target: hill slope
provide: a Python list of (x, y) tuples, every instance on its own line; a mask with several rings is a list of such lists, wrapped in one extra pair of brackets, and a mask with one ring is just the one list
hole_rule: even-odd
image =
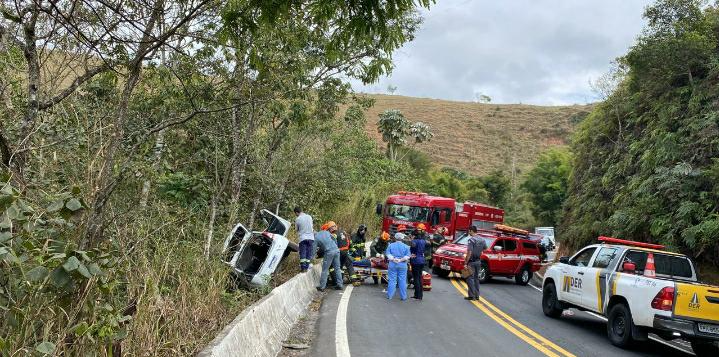
[(435, 136), (429, 143), (418, 145), (416, 149), (429, 155), (434, 164), (459, 169), (475, 175), (484, 175), (494, 170), (499, 169), (509, 173), (514, 159), (517, 175), (532, 167), (539, 153), (548, 147), (568, 144), (569, 138), (575, 127), (591, 110), (592, 105), (557, 106), (553, 107), (528, 105), (484, 104), (408, 97), (391, 95), (374, 95), (367, 95), (377, 101), (366, 113), (367, 120), (366, 129), (369, 135), (382, 145), (381, 136), (377, 131), (376, 124), (380, 113), (389, 109), (399, 109), (412, 122), (421, 121), (430, 125)]

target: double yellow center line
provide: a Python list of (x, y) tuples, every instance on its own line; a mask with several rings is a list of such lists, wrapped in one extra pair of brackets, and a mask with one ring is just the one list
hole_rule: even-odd
[[(531, 329), (520, 323), (482, 297), (481, 296), (479, 301), (475, 300), (471, 301), (477, 308), (507, 330), (519, 338), (543, 353), (547, 356), (556, 357), (576, 357), (576, 356), (550, 341)], [(456, 279), (451, 279), (451, 283), (463, 296), (467, 296), (467, 287), (464, 282)]]

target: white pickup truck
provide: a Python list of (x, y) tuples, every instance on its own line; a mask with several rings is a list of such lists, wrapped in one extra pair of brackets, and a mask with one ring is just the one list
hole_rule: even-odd
[(587, 246), (571, 257), (562, 257), (559, 262), (549, 267), (544, 277), (542, 307), (545, 315), (555, 318), (560, 317), (564, 309), (571, 308), (594, 312), (606, 316), (608, 336), (612, 344), (621, 347), (627, 347), (634, 341), (646, 341), (650, 332), (668, 340), (682, 338), (689, 340), (696, 355), (700, 357), (708, 356), (719, 357), (719, 287), (698, 283), (695, 269), (690, 259), (683, 255), (661, 250), (662, 246), (604, 237), (599, 238), (604, 243)]

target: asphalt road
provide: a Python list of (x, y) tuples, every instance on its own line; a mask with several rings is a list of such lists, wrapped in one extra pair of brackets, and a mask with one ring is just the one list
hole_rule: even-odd
[[(375, 286), (370, 283), (343, 291), (330, 291), (323, 301), (317, 326), (317, 333), (310, 356), (378, 356), (387, 354), (409, 356), (542, 356), (691, 356), (691, 348), (679, 342), (661, 343), (651, 340), (630, 350), (619, 349), (607, 342), (605, 321), (587, 313), (574, 310), (559, 319), (546, 318), (541, 311), (541, 292), (530, 286), (519, 286), (509, 279), (497, 278), (481, 287), (482, 300), (472, 303), (461, 298), (466, 295), (466, 286), (459, 280), (443, 279), (433, 275), (433, 290), (426, 292), (422, 301), (400, 301), (397, 295), (394, 300), (387, 300), (383, 291), (384, 286)], [(344, 304), (339, 303), (344, 295)]]

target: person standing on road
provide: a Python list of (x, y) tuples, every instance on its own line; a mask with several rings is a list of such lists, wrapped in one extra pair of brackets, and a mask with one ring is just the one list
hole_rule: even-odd
[(423, 296), (423, 290), (422, 273), (426, 260), (425, 255), (425, 251), (427, 243), (425, 239), (424, 230), (426, 229), (423, 223), (417, 226), (417, 233), (411, 243), (410, 249), (411, 255), (410, 261), (412, 269), (414, 290), (414, 294), (413, 299), (422, 300)]
[(482, 253), (487, 247), (485, 240), (480, 236), (478, 234), (478, 230), (476, 226), (471, 226), (469, 232), (471, 236), (468, 241), (467, 248), (467, 253), (465, 257), (465, 265), (472, 269), (472, 274), (467, 278), (468, 292), (468, 296), (464, 298), (467, 300), (479, 300), (480, 286), (479, 272), (481, 268), (481, 257)]
[(388, 272), (388, 277), (387, 298), (392, 299), (395, 293), (397, 286), (399, 286), (399, 292), (401, 300), (404, 301), (407, 299), (407, 262), (410, 258), (410, 250), (408, 246), (402, 242), (405, 238), (404, 233), (396, 233), (394, 237), (394, 242), (389, 245), (385, 253), (389, 261)]
[(332, 220), (322, 225), (324, 229), (316, 234), (315, 238), (317, 249), (317, 253), (323, 257), (321, 277), (320, 277), (319, 286), (316, 287), (318, 291), (324, 291), (326, 287), (330, 266), (334, 267), (334, 273), (336, 284), (335, 289), (339, 290), (343, 289), (343, 283), (340, 262), (340, 252), (335, 240), (331, 234), (337, 231), (337, 226)]
[(300, 207), (295, 207), (294, 212), (296, 216), (295, 226), (297, 230), (299, 238), (300, 271), (305, 272), (308, 270), (311, 263), (314, 241), (313, 220), (311, 216), (303, 212)]
[(351, 247), (351, 242), (349, 237), (344, 230), (337, 230), (335, 234), (333, 234), (340, 252), (340, 263), (342, 267), (346, 267), (348, 273), (352, 280), (354, 280), (357, 278), (354, 273), (352, 259), (349, 254), (349, 251)]
[(439, 247), (447, 242), (445, 236), (447, 232), (447, 227), (438, 227), (432, 237), (431, 241), (430, 258), (429, 262), (430, 268), (433, 263), (432, 258), (434, 253)]

